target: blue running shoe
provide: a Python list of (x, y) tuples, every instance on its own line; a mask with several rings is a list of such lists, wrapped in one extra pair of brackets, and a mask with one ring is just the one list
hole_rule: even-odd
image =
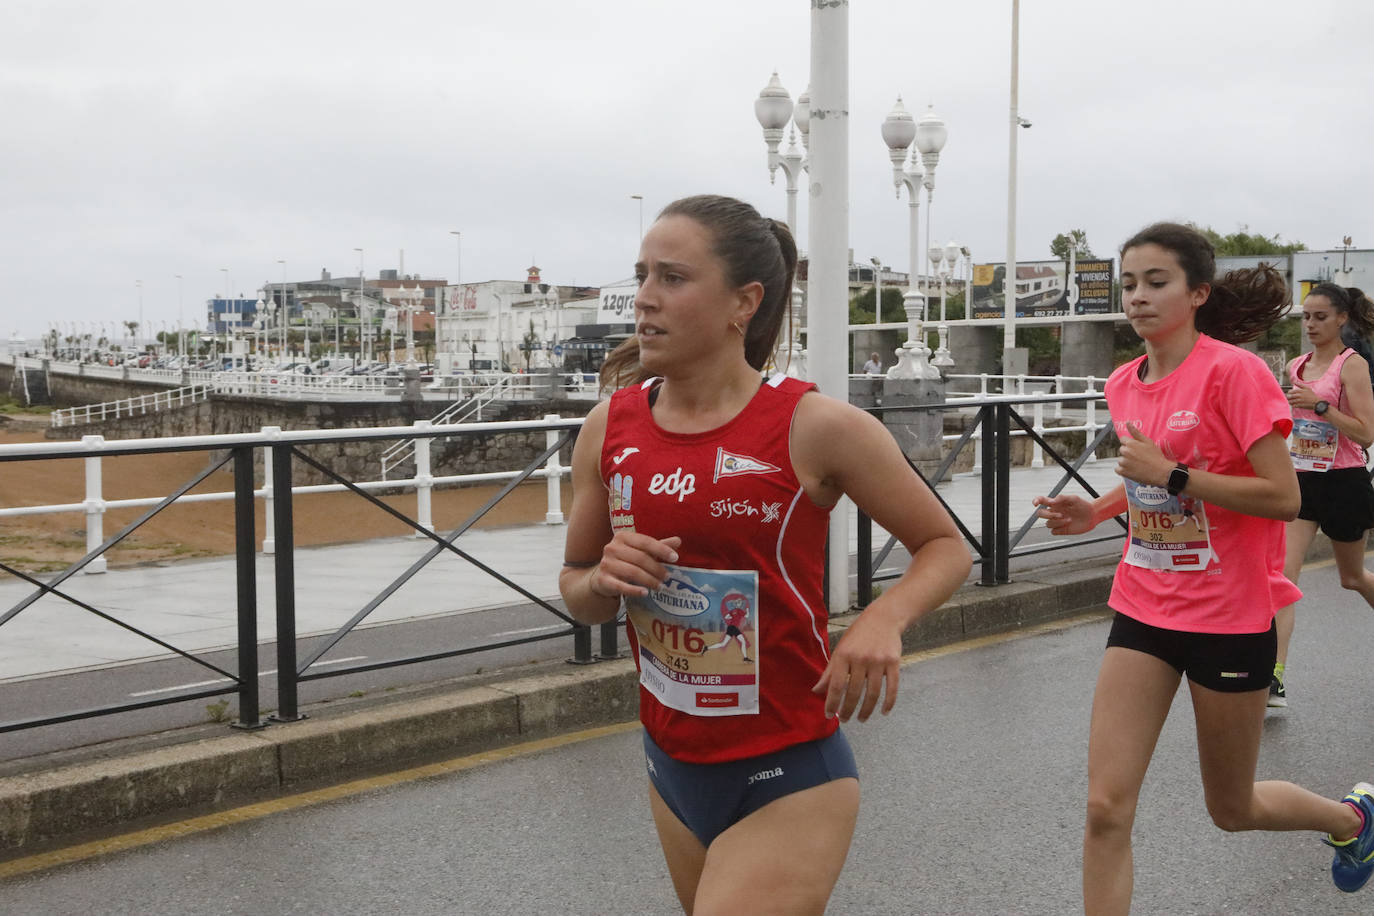
[(1374, 871), (1374, 785), (1360, 782), (1341, 800), (1358, 808), (1365, 818), (1363, 828), (1355, 837), (1344, 841), (1336, 841), (1329, 836), (1322, 841), (1336, 849), (1331, 868), (1333, 881), (1338, 889), (1345, 892), (1355, 892), (1364, 886)]

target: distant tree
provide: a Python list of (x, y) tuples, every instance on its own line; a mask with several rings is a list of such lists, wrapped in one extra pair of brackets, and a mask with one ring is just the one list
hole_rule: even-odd
[(539, 344), (539, 337), (535, 330), (534, 322), (532, 317), (529, 322), (529, 328), (525, 333), (522, 340), (521, 348), (524, 352), (524, 356), (526, 364), (526, 372), (530, 372), (531, 362), (531, 357), (533, 350), (537, 349)]
[(1202, 227), (1189, 223), (1194, 228), (1199, 230), (1212, 244), (1218, 256), (1238, 256), (1276, 254), (1290, 254), (1294, 252), (1307, 250), (1306, 245), (1300, 241), (1285, 242), (1278, 233), (1271, 237), (1261, 234), (1248, 232), (1248, 226), (1242, 225), (1238, 231), (1225, 235), (1220, 234), (1210, 227)]
[[(849, 305), (849, 324), (867, 324), (876, 322), (874, 287), (869, 287), (851, 297)], [(903, 291), (893, 285), (885, 285), (882, 290), (882, 314), (884, 323), (905, 320), (905, 314), (902, 308), (903, 298)]]
[(1073, 229), (1068, 232), (1057, 234), (1050, 244), (1050, 250), (1055, 257), (1065, 261), (1069, 260), (1071, 251), (1078, 258), (1090, 258), (1094, 257), (1086, 235), (1086, 231), (1079, 229)]

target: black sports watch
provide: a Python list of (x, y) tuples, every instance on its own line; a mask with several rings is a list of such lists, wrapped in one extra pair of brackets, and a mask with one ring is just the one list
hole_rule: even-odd
[(1325, 400), (1318, 400), (1313, 407), (1313, 412), (1320, 417), (1326, 414), (1330, 407), (1329, 402)]
[(1167, 492), (1171, 495), (1179, 495), (1186, 486), (1189, 480), (1189, 467), (1180, 461), (1170, 473), (1166, 486)]

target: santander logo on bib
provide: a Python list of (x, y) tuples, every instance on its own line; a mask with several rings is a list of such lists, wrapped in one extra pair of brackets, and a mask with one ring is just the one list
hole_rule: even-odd
[(1188, 410), (1180, 410), (1170, 415), (1166, 422), (1168, 429), (1175, 431), (1184, 431), (1192, 429), (1198, 426), (1200, 421), (1197, 414)]

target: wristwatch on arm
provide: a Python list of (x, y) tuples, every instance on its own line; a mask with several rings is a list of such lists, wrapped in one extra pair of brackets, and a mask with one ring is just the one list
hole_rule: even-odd
[(1189, 467), (1180, 461), (1170, 473), (1166, 486), (1167, 492), (1171, 495), (1179, 495), (1187, 485), (1189, 480)]
[(1313, 407), (1313, 412), (1319, 416), (1324, 416), (1330, 408), (1329, 402), (1325, 400), (1318, 400)]

